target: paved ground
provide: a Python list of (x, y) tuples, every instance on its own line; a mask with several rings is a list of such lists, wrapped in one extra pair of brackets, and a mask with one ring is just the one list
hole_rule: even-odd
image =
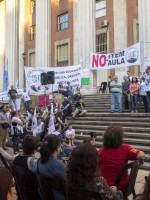
[[(145, 182), (145, 176), (148, 176), (150, 172), (146, 170), (139, 170), (136, 182), (135, 189), (136, 193), (138, 194), (142, 193)], [(7, 151), (10, 155), (14, 155), (13, 154), (12, 148), (8, 148), (10, 149)], [(15, 193), (14, 196), (13, 200), (17, 200)], [(132, 200), (133, 199), (131, 195), (129, 199), (130, 200)], [(37, 153), (37, 157), (39, 157), (39, 153)]]

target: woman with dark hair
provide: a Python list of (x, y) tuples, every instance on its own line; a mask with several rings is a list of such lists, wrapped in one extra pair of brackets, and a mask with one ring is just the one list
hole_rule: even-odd
[(132, 77), (132, 83), (130, 83), (130, 87), (131, 101), (131, 113), (138, 113), (138, 99), (139, 89), (140, 87), (139, 86), (138, 79), (136, 77)]
[(81, 144), (76, 147), (72, 152), (70, 155), (69, 159), (69, 163), (67, 169), (67, 185), (68, 193), (72, 191), (76, 186), (80, 187), (84, 187), (86, 189), (99, 192), (100, 196), (105, 200), (112, 200), (118, 197), (117, 199), (119, 200), (123, 199), (121, 191), (117, 191), (117, 188), (114, 186), (110, 188), (103, 177), (98, 176), (98, 156), (96, 148), (91, 144), (85, 143), (87, 144)]
[[(66, 179), (66, 166), (63, 162), (63, 161), (58, 159), (57, 156), (59, 155), (61, 146), (59, 137), (51, 134), (45, 138), (45, 140), (41, 147), (40, 151), (41, 157), (35, 165), (34, 170), (34, 171), (36, 174), (40, 174), (53, 178), (59, 179), (63, 181), (67, 180)], [(55, 199), (63, 200), (65, 199), (64, 195), (60, 192), (59, 191), (55, 191), (54, 194), (55, 195)]]
[[(109, 186), (112, 186), (115, 182), (120, 172), (124, 165), (128, 163), (129, 160), (136, 160), (136, 159), (140, 160), (140, 161), (142, 165), (145, 157), (145, 156), (144, 152), (138, 150), (128, 145), (124, 145), (123, 142), (123, 135), (124, 135), (122, 127), (118, 126), (109, 126), (105, 131), (103, 138), (103, 148), (99, 150), (98, 154), (100, 161), (99, 160), (100, 173), (106, 180)], [(129, 178), (128, 171), (126, 171), (119, 185), (118, 189), (124, 191), (125, 191), (128, 183)]]
[(63, 87), (63, 83), (61, 82), (59, 82), (58, 89), (58, 93), (60, 93), (64, 95), (64, 96), (68, 96), (68, 92), (64, 90), (66, 89)]
[(39, 140), (35, 137), (31, 135), (26, 135), (22, 143), (23, 151), (23, 155), (19, 155), (16, 157), (15, 158), (13, 162), (14, 165), (28, 169), (33, 171), (34, 165), (37, 161), (37, 158), (36, 160), (35, 155), (39, 146)]
[(146, 181), (144, 189), (144, 191), (140, 196), (135, 199), (136, 200), (150, 200), (150, 174), (147, 178), (146, 176)]
[(4, 167), (0, 167), (0, 200), (13, 200), (13, 189), (12, 191), (13, 183), (13, 178), (10, 171), (6, 168)]
[(40, 151), (41, 157), (36, 164), (34, 170), (37, 173), (45, 175), (53, 178), (57, 178), (63, 180), (67, 179), (66, 178), (66, 165), (61, 160), (57, 159), (58, 154), (59, 156), (61, 146), (60, 142), (60, 138), (58, 136), (54, 135), (50, 135), (46, 137), (44, 142), (41, 147)]
[(11, 114), (11, 130), (13, 145), (14, 154), (17, 154), (19, 151), (19, 133), (22, 132), (23, 132), (23, 122), (19, 119), (18, 112), (19, 111), (13, 111)]

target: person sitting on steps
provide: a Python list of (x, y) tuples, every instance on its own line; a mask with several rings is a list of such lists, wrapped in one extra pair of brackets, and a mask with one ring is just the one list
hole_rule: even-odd
[(84, 116), (87, 112), (87, 110), (85, 110), (85, 104), (83, 102), (82, 98), (79, 98), (79, 102), (76, 103), (75, 108), (75, 113), (74, 111), (72, 119), (75, 119), (76, 115), (80, 116)]

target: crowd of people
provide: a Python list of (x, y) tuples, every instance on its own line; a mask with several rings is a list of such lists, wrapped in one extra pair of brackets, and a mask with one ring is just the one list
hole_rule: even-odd
[(121, 113), (125, 111), (125, 110), (129, 110), (132, 113), (138, 113), (139, 111), (138, 105), (139, 103), (144, 104), (144, 112), (146, 113), (150, 113), (150, 67), (148, 67), (146, 71), (142, 74), (140, 71), (138, 74), (138, 76), (135, 76), (131, 75), (130, 71), (127, 71), (127, 75), (123, 77), (123, 81), (124, 80), (122, 83), (118, 81), (118, 77), (116, 76), (113, 77), (113, 81), (109, 75), (108, 86), (111, 93), (111, 113), (114, 113), (115, 109), (115, 100), (117, 100), (118, 106), (118, 112)]
[[(16, 101), (17, 92), (12, 85), (10, 92), (9, 93), (11, 106), (2, 106), (0, 109), (0, 153), (2, 154), (6, 161), (11, 161), (12, 164), (32, 171), (33, 173), (59, 179), (65, 182), (69, 196), (72, 190), (78, 186), (93, 191), (98, 192), (102, 199), (107, 200), (123, 200), (129, 179), (128, 170), (124, 175), (118, 187), (117, 188), (114, 184), (123, 166), (131, 160), (139, 160), (141, 165), (144, 163), (145, 153), (128, 145), (124, 144), (124, 136), (123, 129), (119, 126), (109, 126), (105, 131), (103, 135), (103, 146), (98, 152), (95, 146), (96, 134), (92, 132), (88, 134), (92, 137), (90, 139), (86, 139), (80, 144), (75, 146), (74, 142), (75, 136), (75, 130), (72, 124), (66, 119), (74, 120), (77, 116), (80, 117), (84, 116), (87, 112), (79, 87), (74, 94), (70, 82), (68, 82), (68, 86), (65, 89), (60, 81), (57, 92), (61, 93), (64, 97), (63, 103), (59, 104), (55, 98), (45, 111), (43, 108), (37, 109), (30, 107), (30, 97), (25, 88), (22, 97), (26, 106), (27, 115), (23, 115), (17, 108)], [(111, 112), (115, 112), (115, 101), (117, 98), (118, 106), (118, 112), (122, 112), (128, 109), (133, 113), (138, 113), (138, 102), (143, 103), (144, 105), (145, 112), (150, 112), (150, 67), (146, 74), (139, 73), (139, 77), (132, 76), (128, 70), (127, 76), (124, 76), (124, 82), (120, 83), (116, 75), (113, 82), (109, 76), (109, 84), (108, 84), (111, 94)], [(11, 200), (13, 183), (12, 175), (9, 170), (2, 167), (0, 167), (0, 177), (2, 177), (5, 172), (4, 183), (0, 182), (0, 200)], [(6, 142), (9, 141), (9, 136), (12, 136), (14, 156), (11, 156), (7, 153)], [(145, 187), (145, 193), (136, 199), (140, 200), (147, 200), (150, 193), (147, 189), (150, 184), (149, 177)], [(55, 200), (65, 200), (64, 195), (60, 192), (54, 190)], [(19, 148), (19, 141), (20, 135), (24, 138), (22, 144), (23, 153)], [(54, 130), (50, 130), (50, 120), (54, 121)], [(33, 135), (33, 127), (35, 127), (35, 116), (37, 120), (35, 135)], [(35, 156), (39, 148), (40, 154), (40, 159)], [(76, 100), (74, 108), (73, 105), (73, 101)], [(40, 200), (41, 198), (40, 193), (38, 193)], [(51, 113), (53, 113), (52, 119), (51, 117)]]
[[(7, 161), (11, 161), (13, 165), (21, 167), (30, 170), (35, 174), (39, 174), (53, 178), (56, 178), (66, 183), (67, 190), (69, 196), (72, 190), (78, 186), (92, 191), (98, 192), (102, 199), (107, 200), (122, 200), (124, 199), (123, 195), (126, 190), (128, 184), (129, 178), (128, 172), (125, 173), (118, 187), (118, 189), (114, 184), (123, 166), (130, 160), (139, 160), (140, 164), (144, 164), (145, 153), (128, 145), (123, 144), (124, 136), (123, 129), (119, 126), (109, 126), (105, 131), (103, 137), (103, 147), (98, 151), (89, 139), (80, 144), (76, 147), (72, 149), (68, 156), (68, 160), (66, 157), (60, 158), (59, 156), (61, 152), (62, 147), (61, 142), (59, 135), (51, 134), (45, 137), (43, 142), (41, 145), (39, 139), (29, 134), (25, 136), (22, 143), (23, 153), (16, 156), (15, 158), (8, 155), (4, 150), (0, 149), (2, 154)], [(11, 181), (0, 181), (0, 199), (4, 199), (8, 200), (9, 199), (3, 196), (11, 196), (13, 184), (12, 183), (12, 176), (10, 172), (6, 169), (4, 167), (0, 167), (0, 175), (5, 172), (9, 177), (5, 176), (4, 180), (8, 179)], [(62, 193), (58, 191), (54, 191), (55, 198), (56, 200), (65, 199)], [(139, 197), (138, 196), (138, 200), (146, 200), (146, 195), (145, 193)], [(39, 147), (40, 146), (40, 158), (36, 158), (36, 153)], [(149, 183), (149, 179), (146, 184), (146, 188)], [(32, 187), (30, 184), (30, 188), (32, 191)], [(147, 195), (149, 195), (149, 191), (147, 191)], [(39, 198), (40, 200), (40, 193)]]

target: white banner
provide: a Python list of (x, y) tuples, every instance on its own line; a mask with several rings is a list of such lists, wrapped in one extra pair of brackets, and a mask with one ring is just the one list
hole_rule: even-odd
[(57, 67), (49, 67), (51, 68), (46, 67), (42, 68), (30, 67), (25, 67), (26, 84), (27, 92), (28, 90), (30, 95), (35, 95), (48, 94), (52, 92), (52, 85), (47, 85), (45, 86), (41, 85), (41, 73), (46, 73), (50, 71), (54, 71), (55, 73), (55, 84), (53, 84), (53, 91), (57, 91), (59, 82), (63, 82), (63, 86), (67, 86), (67, 82), (70, 81), (73, 88), (80, 87), (81, 85), (81, 66), (77, 65), (78, 66)]
[(109, 69), (125, 67), (135, 65), (140, 65), (141, 63), (140, 47), (140, 43), (138, 43), (128, 48), (116, 53), (106, 54), (96, 54), (92, 53), (91, 55), (90, 68), (92, 70), (98, 70)]

